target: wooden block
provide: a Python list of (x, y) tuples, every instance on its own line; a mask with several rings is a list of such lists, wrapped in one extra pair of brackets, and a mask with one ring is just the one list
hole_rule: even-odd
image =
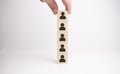
[(66, 42), (67, 44), (68, 40), (68, 33), (66, 32), (58, 32), (57, 37), (57, 42), (64, 43)]
[(66, 53), (58, 53), (57, 62), (58, 64), (67, 63), (68, 63), (68, 54)]
[(57, 52), (60, 53), (68, 53), (68, 43), (62, 43), (58, 42), (57, 45)]
[(57, 19), (57, 54), (58, 52), (57, 58), (58, 56), (57, 61), (59, 63), (67, 63), (68, 61), (68, 54), (67, 56), (68, 52), (68, 12), (64, 10), (60, 10), (59, 12), (58, 10)]
[(64, 32), (68, 31), (68, 22), (62, 21), (61, 21), (57, 23), (57, 31), (60, 32)]
[(57, 16), (57, 20), (60, 21), (68, 21), (68, 12), (65, 10), (59, 10)]

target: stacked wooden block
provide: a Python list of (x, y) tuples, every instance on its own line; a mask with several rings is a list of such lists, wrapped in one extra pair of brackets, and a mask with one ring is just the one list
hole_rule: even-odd
[(57, 18), (57, 62), (60, 63), (68, 63), (68, 12), (64, 10), (60, 10), (62, 11), (58, 11)]

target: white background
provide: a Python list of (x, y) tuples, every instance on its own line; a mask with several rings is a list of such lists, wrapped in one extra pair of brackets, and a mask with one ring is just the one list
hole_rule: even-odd
[[(38, 0), (0, 0), (0, 74), (74, 74), (120, 74), (120, 29), (119, 31), (120, 25), (120, 1), (118, 0), (72, 0), (72, 14), (69, 15), (69, 64), (65, 65), (64, 64), (60, 65), (56, 64), (56, 57), (57, 49), (56, 51), (57, 45), (56, 46), (57, 36), (57, 20), (55, 15), (53, 15), (51, 11), (45, 3), (42, 3)], [(61, 0), (56, 0), (59, 5), (60, 10), (65, 8), (62, 4)]]

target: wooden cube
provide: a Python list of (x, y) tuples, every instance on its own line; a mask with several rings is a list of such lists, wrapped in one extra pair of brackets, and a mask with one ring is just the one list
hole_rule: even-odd
[(68, 21), (68, 11), (64, 10), (59, 10), (57, 16), (57, 20), (60, 21)]
[(57, 42), (64, 43), (66, 42), (67, 44), (68, 40), (68, 33), (66, 32), (58, 32), (57, 37)]
[(68, 63), (68, 54), (66, 53), (58, 53), (57, 62), (58, 64), (67, 63)]
[(57, 31), (60, 32), (67, 32), (68, 30), (68, 22), (62, 21), (61, 21), (57, 23)]
[(68, 53), (68, 43), (65, 42), (63, 43), (58, 42), (57, 45), (57, 52), (60, 53)]

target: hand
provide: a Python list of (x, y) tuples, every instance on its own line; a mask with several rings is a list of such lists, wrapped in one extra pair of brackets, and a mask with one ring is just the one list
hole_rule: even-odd
[[(46, 2), (49, 7), (50, 7), (54, 14), (57, 14), (58, 10), (58, 6), (55, 0), (41, 0), (42, 2)], [(63, 4), (64, 4), (66, 9), (68, 12), (69, 13), (71, 13), (71, 0), (62, 0)]]

